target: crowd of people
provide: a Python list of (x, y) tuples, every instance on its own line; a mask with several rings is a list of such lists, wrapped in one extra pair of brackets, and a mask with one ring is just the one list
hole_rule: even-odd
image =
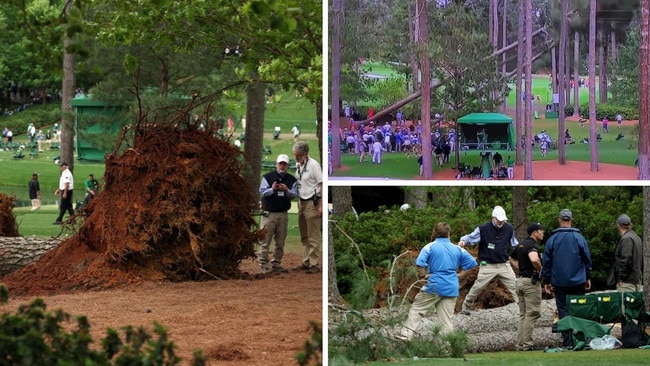
[[(381, 164), (383, 153), (399, 153), (420, 158), (422, 150), (422, 122), (411, 123), (404, 120), (402, 115), (399, 111), (397, 120), (380, 125), (370, 121), (367, 125), (362, 124), (358, 126), (351, 124), (349, 128), (343, 128), (339, 130), (341, 151), (351, 155), (358, 155), (360, 164), (370, 161), (374, 164)], [(440, 167), (450, 162), (450, 155), (455, 139), (455, 134), (453, 130), (447, 131), (439, 126), (431, 134), (432, 154), (435, 158), (433, 163)], [(329, 124), (328, 133), (329, 149), (333, 147), (331, 124)]]
[[(415, 262), (419, 276), (427, 281), (415, 298), (405, 322), (394, 338), (402, 340), (410, 340), (416, 335), (421, 320), (431, 307), (435, 307), (442, 334), (453, 331), (452, 317), (459, 290), (459, 277), (465, 271), (478, 266), (478, 274), (462, 305), (461, 315), (473, 315), (475, 301), (483, 289), (494, 279), (498, 280), (509, 290), (519, 307), (516, 348), (520, 351), (542, 349), (535, 344), (533, 336), (536, 321), (540, 316), (542, 293), (553, 294), (559, 319), (567, 317), (567, 295), (584, 295), (591, 287), (592, 262), (587, 241), (578, 228), (572, 227), (573, 213), (568, 209), (562, 209), (558, 216), (559, 227), (551, 231), (541, 256), (539, 245), (544, 238), (546, 226), (538, 222), (531, 222), (527, 229), (527, 237), (519, 242), (502, 206), (495, 206), (489, 221), (477, 227), (470, 233), (461, 237), (457, 246), (450, 242), (451, 227), (442, 221), (434, 226), (435, 240), (423, 247)], [(641, 239), (632, 229), (632, 223), (629, 215), (621, 214), (616, 220), (616, 226), (620, 237), (615, 249), (613, 262), (608, 279), (608, 286), (615, 287), (620, 292), (643, 292), (643, 245)], [(575, 346), (570, 332), (562, 332), (562, 346), (568, 350)], [(469, 245), (478, 245), (478, 262), (465, 249)]]

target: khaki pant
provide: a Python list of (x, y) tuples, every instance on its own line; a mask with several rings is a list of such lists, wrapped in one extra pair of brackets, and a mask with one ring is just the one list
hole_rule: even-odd
[(262, 229), (266, 230), (266, 235), (264, 241), (261, 245), (258, 254), (258, 258), (262, 269), (267, 269), (269, 258), (269, 248), (274, 237), (275, 239), (275, 246), (273, 256), (271, 263), (273, 267), (280, 267), (284, 251), (285, 240), (287, 236), (288, 218), (288, 212), (270, 212), (268, 217), (262, 216), (261, 225)]
[(319, 245), (321, 241), (321, 217), (318, 212), (318, 207), (314, 205), (312, 200), (303, 201), (301, 200), (298, 207), (298, 219), (301, 241), (304, 249), (303, 256), (302, 265), (306, 267), (317, 266), (319, 265)]
[(422, 320), (431, 308), (435, 308), (436, 313), (441, 327), (441, 333), (445, 334), (453, 331), (452, 315), (453, 315), (456, 302), (456, 297), (443, 297), (436, 294), (431, 294), (421, 290), (416, 296), (412, 305), (409, 311), (408, 317), (404, 325), (401, 336), (406, 339), (411, 340), (416, 332)]
[(617, 291), (622, 292), (620, 293), (629, 292), (643, 292), (643, 286), (644, 285), (640, 284), (623, 283), (619, 286), (617, 286)]
[(32, 206), (31, 210), (38, 210), (41, 206), (41, 200), (37, 198), (38, 199), (31, 199), (31, 202)]
[(540, 310), (542, 295), (541, 286), (539, 282), (535, 284), (531, 284), (531, 278), (521, 277), (516, 280), (516, 290), (519, 301), (519, 317), (516, 349), (527, 349), (534, 346), (532, 334), (535, 324), (540, 315)]
[(516, 278), (513, 270), (509, 262), (502, 263), (480, 265), (478, 275), (476, 280), (466, 297), (461, 308), (464, 310), (471, 310), (477, 297), (488, 284), (495, 278), (499, 280), (509, 289), (513, 297), (517, 302), (516, 285)]

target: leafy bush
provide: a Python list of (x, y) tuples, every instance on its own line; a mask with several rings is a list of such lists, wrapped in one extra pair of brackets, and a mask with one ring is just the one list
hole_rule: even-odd
[[(93, 341), (90, 335), (90, 324), (85, 316), (76, 317), (76, 328), (69, 326), (70, 315), (59, 309), (53, 312), (46, 311), (46, 305), (42, 299), (37, 298), (28, 305), (21, 305), (13, 315), (5, 311), (0, 318), (0, 359), (3, 365), (127, 365), (131, 366), (142, 365), (177, 365), (182, 360), (174, 353), (175, 345), (168, 338), (166, 330), (160, 324), (154, 323), (155, 340), (143, 327), (135, 328), (130, 326), (124, 327), (124, 341), (116, 330), (108, 329), (106, 337), (101, 340), (101, 349), (91, 349)], [(197, 351), (191, 364), (196, 366), (205, 365), (202, 353)], [(4, 303), (8, 302), (8, 292), (5, 286), (0, 286), (0, 301)]]
[(61, 105), (59, 104), (49, 103), (51, 104), (39, 105), (34, 105), (23, 111), (15, 113), (10, 116), (0, 116), (0, 124), (2, 128), (7, 127), (13, 132), (14, 137), (20, 135), (27, 134), (27, 128), (30, 123), (34, 123), (37, 129), (45, 128), (58, 122), (61, 120)]
[[(620, 113), (623, 117), (623, 119), (632, 120), (639, 120), (639, 111), (638, 107), (613, 104), (596, 104), (596, 119), (599, 121), (606, 117), (610, 121), (616, 121), (616, 116)], [(579, 114), (585, 118), (589, 118), (589, 104), (584, 104), (579, 107)], [(571, 116), (573, 113), (573, 105), (567, 105), (565, 108), (565, 112), (567, 116)]]
[(310, 340), (308, 340), (305, 342), (303, 351), (298, 353), (296, 357), (299, 366), (306, 366), (312, 364), (318, 366), (322, 365), (321, 354), (322, 356), (322, 329), (320, 325), (316, 322), (310, 320), (310, 326), (313, 332)]

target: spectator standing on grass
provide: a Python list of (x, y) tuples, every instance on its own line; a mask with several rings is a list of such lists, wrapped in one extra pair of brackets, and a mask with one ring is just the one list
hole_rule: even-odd
[(643, 244), (641, 239), (632, 229), (631, 219), (626, 214), (622, 214), (616, 219), (617, 227), (620, 238), (614, 252), (614, 262), (607, 280), (608, 287), (616, 287), (619, 292), (643, 292)]
[(534, 349), (533, 336), (533, 331), (535, 324), (541, 313), (540, 309), (542, 297), (541, 281), (539, 276), (542, 268), (538, 245), (544, 236), (544, 226), (539, 223), (532, 223), (527, 230), (528, 237), (515, 247), (510, 256), (510, 260), (512, 267), (518, 269), (518, 276), (516, 284), (516, 289), (519, 302), (519, 318), (517, 332), (517, 339), (516, 350), (525, 351)]
[(621, 114), (619, 114), (621, 113), (617, 114), (616, 119), (618, 128), (620, 129), (622, 125), (622, 122), (623, 118)]
[[(572, 227), (572, 212), (567, 209), (562, 209), (558, 219), (560, 227), (552, 231), (546, 243), (543, 258), (543, 266), (541, 276), (545, 285), (543, 290), (550, 295), (553, 288), (555, 295), (556, 307), (560, 320), (568, 315), (566, 303), (567, 295), (584, 295), (587, 290), (591, 289), (591, 280), (592, 263), (587, 242), (578, 229)], [(562, 332), (563, 342), (563, 347), (572, 349), (573, 343), (571, 332)]]
[[(297, 181), (295, 177), (288, 173), (289, 161), (289, 156), (285, 154), (280, 154), (276, 160), (276, 170), (265, 174), (262, 178), (259, 190), (261, 198), (263, 214), (261, 220), (261, 228), (265, 230), (266, 234), (258, 253), (258, 257), (262, 273), (274, 272), (275, 273), (287, 272), (281, 265), (284, 252), (284, 246), (287, 235), (288, 223), (288, 212), (291, 207), (291, 202), (297, 195)], [(269, 267), (269, 249), (274, 236), (275, 238), (275, 247), (272, 260)]]
[(507, 171), (508, 179), (510, 180), (514, 179), (514, 159), (509, 155), (508, 154), (507, 161)]
[(435, 225), (434, 230), (435, 240), (423, 247), (416, 260), (416, 268), (420, 279), (427, 281), (415, 298), (401, 332), (394, 337), (403, 341), (412, 339), (418, 328), (425, 314), (429, 311), (431, 307), (435, 307), (442, 334), (447, 334), (453, 331), (452, 317), (459, 292), (459, 277), (463, 272), (457, 274), (458, 268), (466, 271), (477, 266), (476, 260), (464, 249), (450, 242), (450, 225), (445, 222), (440, 222)]
[(32, 206), (31, 210), (38, 210), (41, 206), (41, 196), (40, 185), (38, 181), (38, 173), (34, 172), (28, 186), (29, 188), (29, 195), (31, 202)]
[(45, 138), (45, 137), (42, 130), (39, 130), (39, 131), (36, 137), (37, 144), (38, 148), (38, 152), (42, 152), (44, 151), (42, 145)]
[(372, 163), (375, 164), (381, 164), (382, 147), (381, 142), (377, 141), (376, 141), (372, 144)]
[(418, 150), (417, 155), (417, 162), (419, 166), (419, 175), (422, 176), (423, 176), (423, 157), (422, 155)]
[(320, 264), (319, 245), (321, 241), (321, 233), (322, 201), (321, 197), (322, 187), (322, 172), (320, 164), (315, 160), (309, 156), (309, 147), (307, 143), (303, 141), (297, 141), (293, 147), (293, 153), (297, 164), (296, 171), (298, 183), (297, 186), (297, 193), (299, 198), (298, 207), (298, 219), (301, 242), (304, 248), (304, 252), (301, 265), (295, 270), (304, 270), (308, 273), (316, 273), (320, 272)]
[(57, 225), (63, 223), (62, 219), (66, 211), (68, 212), (70, 216), (74, 216), (73, 204), (72, 206), (73, 190), (73, 176), (68, 167), (68, 162), (62, 162), (60, 168), (61, 172), (59, 184), (58, 188), (55, 192), (55, 195), (60, 195), (59, 214), (54, 224)]
[(36, 135), (36, 130), (34, 124), (35, 123), (30, 123), (28, 127), (28, 134), (30, 142), (30, 143), (34, 143)]
[(514, 234), (514, 229), (509, 223), (504, 209), (500, 206), (495, 206), (492, 212), (491, 221), (477, 227), (473, 232), (460, 238), (458, 244), (462, 249), (468, 244), (479, 244), (478, 255), (480, 263), (479, 272), (475, 282), (469, 291), (462, 305), (461, 314), (470, 315), (477, 297), (492, 280), (496, 278), (511, 292), (513, 297), (517, 302), (516, 285), (516, 278), (509, 260), (510, 247), (514, 247), (519, 244)]
[(608, 121), (607, 117), (604, 117), (602, 121), (602, 129), (603, 133), (608, 133)]

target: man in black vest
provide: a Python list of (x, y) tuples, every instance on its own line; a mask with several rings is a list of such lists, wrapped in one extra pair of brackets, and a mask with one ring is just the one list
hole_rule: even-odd
[[(287, 235), (288, 221), (288, 211), (291, 206), (291, 200), (297, 196), (297, 181), (295, 177), (287, 173), (289, 162), (289, 157), (285, 154), (280, 154), (276, 160), (276, 165), (277, 169), (264, 175), (262, 178), (259, 190), (261, 197), (262, 207), (263, 213), (261, 221), (261, 225), (262, 229), (266, 230), (266, 235), (258, 253), (258, 257), (260, 264), (262, 273), (267, 273), (272, 271), (277, 273), (286, 272), (281, 266), (285, 241)], [(276, 243), (271, 266), (269, 266), (269, 248), (272, 241), (274, 236)]]
[(495, 206), (492, 212), (492, 217), (490, 221), (478, 227), (471, 233), (462, 237), (458, 243), (462, 249), (468, 244), (473, 245), (478, 243), (479, 247), (478, 254), (478, 258), (480, 262), (479, 272), (476, 281), (466, 296), (462, 306), (461, 314), (468, 315), (470, 314), (476, 299), (485, 286), (489, 284), (491, 280), (495, 278), (499, 280), (509, 289), (513, 297), (517, 302), (516, 287), (516, 278), (509, 260), (510, 247), (514, 247), (518, 245), (518, 241), (515, 237), (513, 227), (506, 221), (508, 220), (504, 209), (500, 206)]

